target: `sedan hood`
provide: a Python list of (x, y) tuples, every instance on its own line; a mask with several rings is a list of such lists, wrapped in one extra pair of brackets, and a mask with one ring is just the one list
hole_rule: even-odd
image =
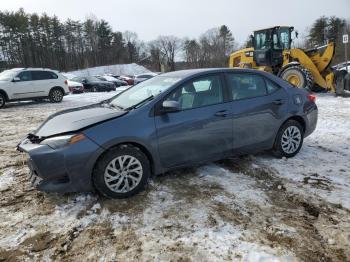
[(45, 137), (52, 136), (64, 133), (74, 132), (104, 121), (119, 117), (127, 113), (127, 111), (120, 110), (100, 104), (96, 104), (94, 105), (88, 106), (70, 109), (58, 112), (50, 116), (33, 134), (39, 137)]

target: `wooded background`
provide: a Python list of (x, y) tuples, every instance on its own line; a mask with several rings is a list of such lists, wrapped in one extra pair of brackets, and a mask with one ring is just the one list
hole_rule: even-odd
[[(84, 21), (72, 20), (61, 21), (58, 17), (45, 14), (39, 15), (35, 13), (26, 13), (22, 8), (15, 12), (0, 11), (0, 70), (15, 67), (40, 67), (56, 69), (62, 71), (68, 71), (98, 66), (125, 63), (136, 63), (141, 64), (154, 71), (159, 71), (163, 70), (170, 71), (181, 68), (222, 67), (227, 67), (229, 54), (234, 50), (250, 45), (249, 39), (242, 45), (238, 44), (229, 28), (224, 25), (220, 27), (210, 29), (202, 34), (198, 39), (181, 39), (173, 35), (161, 36), (150, 42), (144, 42), (138, 38), (137, 33), (128, 31), (122, 32), (114, 31), (107, 21), (91, 16)], [(344, 61), (344, 46), (342, 42), (342, 36), (344, 32), (350, 33), (350, 22), (342, 18), (322, 16), (309, 26), (306, 33), (298, 41), (300, 48), (310, 48), (316, 45), (324, 45), (329, 39), (336, 42), (336, 52), (332, 63), (335, 64)]]

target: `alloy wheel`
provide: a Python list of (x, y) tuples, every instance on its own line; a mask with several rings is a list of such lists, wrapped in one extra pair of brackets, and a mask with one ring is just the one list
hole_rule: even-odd
[(301, 132), (298, 127), (294, 126), (289, 126), (283, 133), (282, 137), (281, 138), (281, 146), (284, 152), (288, 154), (292, 154), (297, 151), (300, 145), (302, 137), (301, 134)]
[(109, 163), (105, 169), (104, 176), (104, 180), (107, 187), (112, 191), (118, 193), (125, 193), (130, 191), (134, 189), (140, 182), (142, 178), (143, 173), (143, 169), (140, 161), (136, 158), (132, 156), (128, 155), (123, 155), (115, 158), (111, 161)]
[(52, 91), (52, 97), (55, 102), (60, 102), (62, 99), (63, 95), (61, 91), (57, 89), (56, 89)]

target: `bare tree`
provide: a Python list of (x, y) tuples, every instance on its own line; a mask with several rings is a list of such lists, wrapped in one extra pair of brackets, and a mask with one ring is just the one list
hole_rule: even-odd
[(169, 35), (170, 36), (159, 36), (155, 43), (156, 43), (161, 53), (162, 57), (166, 60), (167, 68), (167, 69), (171, 71), (175, 71), (175, 58), (179, 51), (181, 51), (182, 45), (182, 40), (177, 37)]

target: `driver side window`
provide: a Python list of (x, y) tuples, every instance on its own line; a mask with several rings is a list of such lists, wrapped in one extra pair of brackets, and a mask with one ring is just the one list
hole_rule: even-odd
[(21, 80), (19, 81), (31, 81), (32, 79), (32, 75), (30, 71), (25, 71), (20, 73), (16, 76)]
[(175, 90), (172, 94), (170, 94), (166, 100), (176, 101), (180, 104), (180, 108), (184, 110), (186, 109), (190, 109), (222, 103), (223, 101), (223, 94), (221, 80), (220, 76), (216, 75), (208, 76), (195, 79), (188, 82), (183, 85)]

